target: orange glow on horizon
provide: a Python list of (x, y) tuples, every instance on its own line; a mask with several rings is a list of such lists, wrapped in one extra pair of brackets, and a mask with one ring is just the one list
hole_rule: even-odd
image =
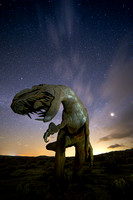
[[(52, 151), (47, 151), (47, 153), (39, 153), (41, 154), (34, 153), (30, 154), (32, 153), (17, 154), (12, 153), (8, 153), (6, 152), (7, 153), (2, 153), (1, 156), (15, 156), (30, 157), (34, 157), (43, 156), (54, 157), (55, 155), (56, 154)], [(107, 147), (105, 151), (105, 149), (95, 149), (94, 151), (94, 155), (100, 155), (98, 154), (108, 153), (114, 151), (119, 151), (128, 149), (130, 148), (125, 148), (115, 149), (117, 148), (113, 149), (107, 149)], [(74, 157), (75, 155), (75, 147), (69, 147), (71, 148), (67, 148), (66, 151), (66, 157)]]

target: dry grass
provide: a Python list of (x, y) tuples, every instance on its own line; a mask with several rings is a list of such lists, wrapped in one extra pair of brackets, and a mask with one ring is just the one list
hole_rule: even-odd
[(54, 177), (54, 157), (20, 157), (0, 156), (0, 200), (29, 200), (33, 199), (42, 200), (52, 200), (56, 199), (60, 200), (74, 200), (72, 199), (81, 200), (107, 200), (124, 199), (128, 200), (132, 195), (133, 183), (133, 149), (125, 151), (115, 152), (95, 156), (94, 161), (94, 166), (92, 170), (90, 170), (87, 163), (84, 164), (81, 175), (76, 179), (72, 179), (72, 174), (73, 162), (74, 158), (66, 158), (65, 169), (66, 181), (61, 184), (57, 184)]

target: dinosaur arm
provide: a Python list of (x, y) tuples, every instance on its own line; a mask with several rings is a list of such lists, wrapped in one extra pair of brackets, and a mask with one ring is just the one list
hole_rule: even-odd
[(47, 143), (48, 141), (47, 140), (47, 136), (48, 138), (51, 134), (52, 135), (57, 132), (61, 129), (63, 128), (68, 124), (69, 120), (70, 119), (66, 119), (62, 121), (61, 124), (55, 125), (52, 121), (49, 125), (49, 127), (46, 132), (45, 132), (43, 137), (45, 142)]
[(58, 131), (66, 126), (70, 120), (69, 117), (68, 119), (64, 119), (61, 123), (62, 124), (59, 124), (56, 126), (58, 130)]

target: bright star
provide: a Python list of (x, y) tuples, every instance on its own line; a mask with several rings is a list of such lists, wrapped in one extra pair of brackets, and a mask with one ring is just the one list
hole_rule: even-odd
[(110, 115), (112, 117), (116, 116), (115, 115), (115, 113), (111, 112)]

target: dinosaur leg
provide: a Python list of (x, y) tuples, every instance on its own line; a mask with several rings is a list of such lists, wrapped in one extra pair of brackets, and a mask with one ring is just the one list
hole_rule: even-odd
[(91, 168), (93, 165), (93, 149), (90, 142), (89, 141), (88, 148), (88, 154), (89, 152), (88, 160)]
[(90, 167), (94, 166), (93, 165), (93, 150), (92, 146), (90, 142), (89, 136), (85, 136), (85, 160), (89, 162)]
[(75, 147), (76, 153), (75, 157), (74, 170), (74, 175), (76, 175), (80, 172), (80, 168), (81, 169), (83, 164), (85, 161), (85, 145), (82, 143), (78, 143)]
[(58, 134), (56, 145), (56, 149), (55, 162), (55, 174), (56, 178), (60, 180), (60, 179), (64, 178), (64, 171), (65, 155), (65, 140), (66, 134), (64, 130), (62, 129), (61, 129)]
[(85, 124), (85, 131), (84, 129), (85, 133), (85, 150), (86, 154), (85, 157), (86, 157), (85, 159), (87, 162), (88, 160), (91, 168), (93, 164), (93, 150), (92, 146), (90, 142), (89, 135), (90, 135), (89, 124), (89, 118), (87, 118), (87, 120)]

